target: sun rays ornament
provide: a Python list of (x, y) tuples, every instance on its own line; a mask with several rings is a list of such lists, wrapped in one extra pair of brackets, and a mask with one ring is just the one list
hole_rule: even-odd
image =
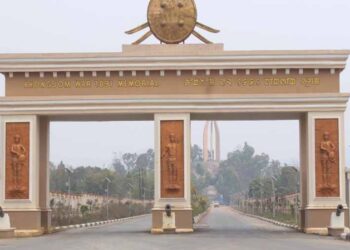
[(194, 29), (197, 27), (212, 33), (218, 33), (219, 31), (197, 21), (197, 9), (194, 0), (150, 0), (148, 7), (147, 18), (149, 21), (133, 29), (126, 32), (126, 34), (133, 34), (145, 29), (147, 28), (151, 29), (139, 39), (132, 44), (140, 44), (152, 35), (153, 35), (163, 43), (170, 44), (177, 44), (183, 42), (192, 34), (206, 44), (212, 43)]

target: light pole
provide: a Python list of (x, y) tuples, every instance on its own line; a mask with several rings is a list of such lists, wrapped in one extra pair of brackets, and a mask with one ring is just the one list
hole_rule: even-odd
[(276, 199), (275, 184), (276, 179), (271, 172), (271, 177), (272, 191), (273, 199), (272, 204), (273, 214), (273, 218), (275, 218), (276, 214), (275, 203)]
[[(276, 195), (275, 184), (276, 178), (274, 177), (272, 169), (271, 168), (270, 176), (272, 192), (272, 208), (273, 218), (275, 218), (276, 214), (275, 203), (276, 199)], [(263, 175), (263, 171), (265, 171), (265, 169), (261, 169), (261, 175), (260, 173), (261, 177)]]
[(262, 205), (263, 199), (263, 173), (264, 169), (261, 169), (260, 172), (260, 212), (262, 217), (263, 215), (263, 203)]
[(132, 198), (131, 190), (134, 190), (134, 186), (130, 183), (127, 183), (128, 185), (131, 189), (130, 188), (128, 192), (129, 196), (128, 209), (128, 214), (130, 218), (131, 216), (130, 205)]
[(146, 199), (146, 190), (150, 195), (151, 190), (147, 188), (144, 186), (143, 190), (144, 188), (143, 196), (143, 200), (144, 214), (146, 211), (146, 204), (145, 199), (146, 201), (145, 197)]
[(260, 179), (260, 215), (263, 216), (263, 180), (261, 176)]
[(298, 221), (298, 216), (299, 210), (298, 212), (299, 208), (298, 206), (299, 198), (299, 194), (298, 194), (299, 192), (298, 187), (299, 189), (298, 183), (298, 179), (299, 179), (298, 175), (299, 171), (296, 167), (292, 166), (291, 167), (296, 173), (295, 182), (296, 180), (295, 191), (295, 195), (296, 195), (294, 207), (295, 219), (297, 225), (299, 224)]
[(70, 225), (71, 215), (71, 177), (72, 171), (69, 169), (65, 167), (65, 170), (68, 174), (68, 182), (66, 184), (68, 187), (68, 215), (69, 215), (68, 220), (68, 221)]
[(106, 207), (107, 211), (107, 220), (109, 220), (109, 183), (111, 183), (111, 180), (107, 177), (105, 177), (105, 179), (107, 183), (106, 191), (107, 199), (107, 209)]

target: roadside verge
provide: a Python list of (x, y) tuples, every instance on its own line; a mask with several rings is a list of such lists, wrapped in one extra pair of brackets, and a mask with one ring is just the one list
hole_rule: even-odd
[(289, 224), (285, 223), (275, 220), (259, 216), (245, 213), (241, 211), (235, 209), (231, 207), (231, 209), (238, 213), (239, 213), (246, 216), (258, 219), (283, 227), (290, 228), (295, 230), (299, 230), (299, 227), (296, 225)]
[(135, 219), (145, 217), (151, 215), (149, 214), (143, 214), (145, 215), (140, 215), (136, 216), (123, 218), (111, 220), (95, 222), (88, 223), (82, 224), (73, 225), (65, 226), (52, 227), (50, 233), (53, 233), (62, 231), (70, 229), (76, 229), (81, 228), (94, 227), (102, 225), (111, 224), (116, 224), (126, 222)]

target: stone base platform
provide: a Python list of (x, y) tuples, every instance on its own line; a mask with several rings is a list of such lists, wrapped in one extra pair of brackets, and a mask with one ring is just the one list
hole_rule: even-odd
[(329, 236), (340, 237), (342, 233), (344, 233), (345, 228), (328, 228), (328, 234)]
[(15, 233), (15, 237), (26, 237), (39, 236), (50, 232), (51, 224), (51, 211), (40, 210), (32, 211), (20, 211), (16, 210), (16, 211), (7, 210), (6, 212), (8, 213), (11, 219), (11, 226), (16, 228)]
[(193, 228), (193, 224), (192, 209), (173, 209), (172, 211), (175, 215), (175, 227), (170, 230), (163, 227), (163, 215), (166, 211), (162, 209), (153, 209), (152, 212), (152, 228), (151, 233), (153, 234), (178, 233), (192, 233), (194, 232)]
[(52, 233), (48, 230), (44, 229), (39, 229), (37, 230), (15, 230), (15, 237), (23, 238), (28, 237), (34, 237), (41, 236), (47, 233)]
[(171, 229), (173, 230), (165, 229), (151, 229), (151, 233), (154, 234), (180, 234), (193, 233), (194, 231), (194, 229)]
[(0, 229), (0, 239), (4, 239), (13, 238), (15, 237), (15, 228), (11, 228), (9, 229)]
[[(332, 213), (334, 213), (335, 209), (303, 209), (299, 212), (301, 212), (301, 221), (300, 219), (301, 227), (302, 231), (308, 234), (315, 234), (327, 236), (329, 235), (328, 228), (330, 225)], [(345, 223), (345, 227), (349, 227), (349, 214), (348, 209), (344, 209)]]

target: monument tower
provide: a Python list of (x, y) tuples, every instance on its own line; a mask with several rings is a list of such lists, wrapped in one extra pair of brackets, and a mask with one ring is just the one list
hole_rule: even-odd
[(208, 170), (211, 174), (216, 175), (217, 173), (220, 162), (221, 147), (220, 144), (220, 133), (217, 121), (207, 121), (205, 124), (203, 136), (203, 159), (206, 166)]

